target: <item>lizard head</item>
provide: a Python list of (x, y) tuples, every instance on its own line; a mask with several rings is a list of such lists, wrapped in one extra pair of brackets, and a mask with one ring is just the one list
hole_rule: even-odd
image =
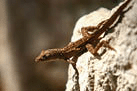
[(55, 59), (56, 59), (56, 55), (55, 51), (57, 50), (53, 49), (49, 49), (47, 50), (42, 50), (42, 51), (38, 57), (37, 56), (35, 60), (36, 62), (45, 61), (49, 61)]

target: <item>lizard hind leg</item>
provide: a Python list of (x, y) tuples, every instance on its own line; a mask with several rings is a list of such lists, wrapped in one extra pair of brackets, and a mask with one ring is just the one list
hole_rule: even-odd
[(82, 27), (81, 30), (82, 36), (90, 36), (92, 34), (88, 33), (89, 31), (92, 32), (93, 32), (97, 29), (99, 29), (95, 26), (90, 26), (86, 27)]
[(107, 19), (105, 20), (104, 20), (97, 25), (97, 28), (99, 28), (103, 25), (106, 24), (104, 23), (108, 21), (108, 19)]
[(89, 52), (95, 56), (99, 56), (98, 52), (97, 54), (97, 49), (92, 46), (94, 45), (90, 44), (87, 44), (86, 47)]
[(87, 32), (93, 32), (100, 28), (107, 20), (105, 20), (101, 22), (96, 26), (92, 26), (84, 27), (81, 28), (81, 32), (83, 36), (91, 36), (91, 34)]
[(97, 44), (96, 47), (93, 47), (93, 45), (89, 43), (89, 44), (86, 45), (87, 50), (93, 54), (94, 56), (98, 56), (100, 54), (97, 53), (99, 49), (103, 46), (110, 49), (114, 51), (116, 51), (114, 48), (109, 45), (109, 41), (112, 39), (110, 39), (106, 41), (104, 40)]

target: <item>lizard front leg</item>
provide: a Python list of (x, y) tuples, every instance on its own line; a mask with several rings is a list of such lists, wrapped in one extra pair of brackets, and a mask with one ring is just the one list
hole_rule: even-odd
[(67, 60), (67, 62), (68, 62), (72, 65), (78, 75), (78, 71), (76, 67), (76, 63), (78, 58), (81, 54), (79, 52), (78, 54), (74, 56)]
[(74, 80), (75, 85), (73, 85), (73, 89), (77, 91), (80, 91), (79, 80), (79, 73), (77, 68), (76, 67), (76, 63), (79, 56), (80, 55), (75, 55), (77, 56), (72, 57), (72, 59), (67, 60), (72, 66), (75, 71), (74, 75), (72, 77), (73, 82)]

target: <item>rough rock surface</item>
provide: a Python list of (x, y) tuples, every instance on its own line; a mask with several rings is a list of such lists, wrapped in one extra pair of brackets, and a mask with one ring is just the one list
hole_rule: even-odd
[[(112, 38), (111, 42), (110, 40), (110, 44), (114, 49), (115, 47), (116, 52), (103, 47), (97, 52), (100, 54), (104, 52), (100, 59), (98, 59), (88, 52), (84, 53), (83, 55), (79, 57), (77, 62), (77, 66), (76, 66), (79, 72), (79, 84), (77, 84), (77, 79), (74, 74), (76, 73), (70, 64), (69, 68), (68, 77), (68, 81), (66, 87), (66, 91), (117, 91), (137, 91), (137, 40), (137, 11), (136, 13), (137, 7), (137, 0), (132, 0), (136, 3), (133, 4), (133, 2), (129, 4), (127, 8), (125, 9), (126, 11), (123, 15), (119, 20), (115, 27), (110, 30), (111, 32), (107, 34), (103, 40), (108, 40), (106, 39)], [(118, 7), (114, 8), (112, 11), (102, 8), (101, 8), (91, 13), (80, 18), (76, 24), (72, 38), (72, 41), (75, 41), (82, 37), (80, 30), (83, 26), (95, 26), (102, 21), (109, 18)], [(130, 6), (132, 5), (134, 6), (128, 9), (129, 5)]]

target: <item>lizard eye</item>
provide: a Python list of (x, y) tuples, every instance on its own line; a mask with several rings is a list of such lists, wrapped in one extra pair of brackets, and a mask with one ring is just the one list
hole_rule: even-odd
[(47, 58), (45, 54), (42, 58), (43, 60), (47, 60), (45, 59)]

